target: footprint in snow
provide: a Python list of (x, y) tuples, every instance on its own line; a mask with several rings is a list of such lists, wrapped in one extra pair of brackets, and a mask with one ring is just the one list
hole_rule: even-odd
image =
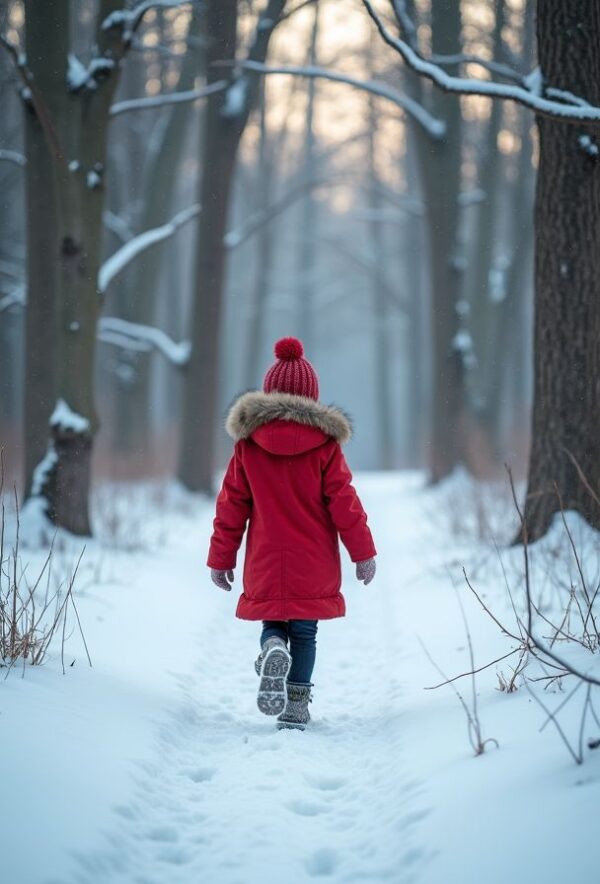
[(348, 783), (348, 780), (342, 777), (333, 777), (325, 775), (316, 776), (306, 777), (306, 782), (315, 789), (322, 791), (336, 791), (340, 789)]
[(329, 848), (320, 848), (313, 853), (305, 862), (305, 867), (309, 875), (316, 877), (323, 877), (331, 875), (336, 871), (339, 861), (338, 854), (333, 850)]
[(216, 772), (216, 768), (200, 768), (190, 771), (185, 771), (185, 774), (195, 783), (209, 782), (212, 779)]
[(308, 802), (301, 800), (290, 801), (286, 806), (290, 811), (300, 816), (311, 817), (317, 816), (323, 813), (327, 812), (328, 808), (326, 806)]

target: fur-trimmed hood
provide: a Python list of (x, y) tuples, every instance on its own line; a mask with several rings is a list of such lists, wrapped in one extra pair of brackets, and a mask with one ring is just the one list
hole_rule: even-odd
[(350, 417), (335, 405), (327, 405), (306, 397), (279, 392), (266, 393), (259, 391), (251, 391), (243, 394), (234, 402), (228, 414), (225, 425), (227, 433), (236, 441), (248, 438), (260, 428), (274, 421), (287, 421), (315, 429), (332, 438), (342, 445), (348, 442), (352, 435), (352, 427)]

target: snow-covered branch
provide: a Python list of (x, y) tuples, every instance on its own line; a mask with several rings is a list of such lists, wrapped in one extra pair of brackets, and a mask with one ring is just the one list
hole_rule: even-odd
[[(433, 138), (438, 139), (443, 137), (445, 132), (445, 126), (444, 122), (434, 117), (421, 105), (417, 102), (384, 83), (372, 80), (361, 80), (348, 75), (315, 66), (297, 66), (293, 65), (279, 66), (271, 66), (251, 61), (242, 61), (234, 64), (239, 67), (266, 75), (274, 74), (299, 76), (322, 79), (347, 84), (391, 101), (416, 120), (428, 133)], [(230, 66), (230, 62), (220, 62), (224, 66)]]
[(109, 210), (105, 210), (103, 214), (103, 221), (105, 228), (115, 235), (122, 243), (126, 243), (134, 238), (134, 234), (128, 224), (123, 218)]
[(116, 27), (121, 27), (123, 31), (123, 39), (129, 41), (141, 23), (146, 13), (153, 9), (160, 8), (170, 8), (179, 7), (190, 4), (191, 0), (143, 0), (131, 9), (118, 10), (111, 13), (101, 22), (101, 30), (109, 30)]
[(26, 159), (24, 155), (16, 151), (11, 150), (7, 149), (0, 149), (0, 161), (4, 160), (5, 161), (13, 163), (23, 168), (26, 164)]
[(190, 341), (175, 342), (165, 333), (159, 329), (145, 325), (135, 323), (116, 317), (102, 317), (98, 324), (98, 339), (106, 343), (115, 345), (125, 349), (132, 349), (137, 351), (154, 349), (161, 353), (171, 364), (180, 367), (185, 366), (189, 360), (191, 349)]
[(18, 285), (11, 292), (0, 297), (0, 313), (4, 312), (14, 307), (24, 308), (25, 304), (25, 285)]
[(499, 98), (516, 102), (540, 115), (564, 121), (600, 121), (600, 108), (582, 103), (582, 99), (574, 97), (569, 101), (558, 101), (544, 96), (532, 81), (532, 77), (525, 77), (521, 86), (453, 76), (446, 73), (439, 64), (425, 58), (404, 40), (394, 36), (388, 29), (374, 8), (371, 0), (363, 0), (364, 5), (384, 41), (397, 51), (409, 68), (432, 82), (443, 91), (460, 95), (477, 95), (489, 98)]
[(98, 276), (98, 289), (100, 293), (104, 293), (110, 284), (138, 255), (157, 243), (169, 238), (181, 227), (198, 215), (200, 211), (200, 205), (196, 204), (181, 211), (169, 222), (159, 227), (148, 230), (136, 236), (115, 252), (101, 267)]
[(113, 104), (110, 109), (110, 116), (113, 117), (126, 112), (149, 109), (180, 103), (196, 101), (226, 89), (228, 85), (227, 81), (221, 80), (204, 87), (197, 89), (170, 93), (162, 95), (126, 100)]

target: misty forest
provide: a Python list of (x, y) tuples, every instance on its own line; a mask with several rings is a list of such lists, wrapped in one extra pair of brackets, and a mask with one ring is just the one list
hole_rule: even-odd
[(600, 764), (600, 170), (600, 5), (572, 0), (0, 0), (0, 726), (3, 736), (0, 863), (10, 884), (160, 884), (349, 881), (431, 884), (527, 881), (590, 880)]

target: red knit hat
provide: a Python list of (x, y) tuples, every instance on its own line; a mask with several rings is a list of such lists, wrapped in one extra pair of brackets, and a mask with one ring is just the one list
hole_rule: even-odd
[(274, 350), (277, 361), (268, 370), (264, 378), (263, 389), (265, 393), (276, 392), (282, 392), (311, 398), (317, 400), (319, 396), (319, 387), (317, 374), (309, 361), (303, 357), (303, 345), (297, 338), (287, 337), (277, 341)]

